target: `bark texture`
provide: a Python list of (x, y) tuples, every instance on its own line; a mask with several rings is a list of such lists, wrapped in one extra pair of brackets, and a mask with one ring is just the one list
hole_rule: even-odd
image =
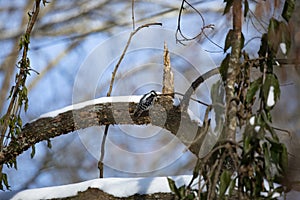
[(140, 117), (136, 118), (133, 117), (133, 113), (136, 107), (136, 104), (132, 102), (115, 102), (113, 103), (104, 103), (91, 105), (75, 110), (70, 110), (53, 117), (41, 118), (29, 123), (25, 124), (17, 138), (12, 138), (10, 144), (0, 152), (0, 165), (12, 159), (14, 159), (20, 154), (28, 149), (33, 145), (39, 142), (51, 139), (52, 138), (78, 130), (93, 126), (114, 125), (120, 125), (125, 124), (138, 125), (151, 124), (166, 129), (176, 136), (193, 154), (198, 155), (202, 141), (198, 138), (204, 138), (205, 132), (201, 126), (196, 122), (191, 120), (188, 114), (184, 112), (181, 112), (179, 107), (174, 106), (170, 109), (163, 107), (164, 103), (158, 101), (150, 112), (143, 113)]

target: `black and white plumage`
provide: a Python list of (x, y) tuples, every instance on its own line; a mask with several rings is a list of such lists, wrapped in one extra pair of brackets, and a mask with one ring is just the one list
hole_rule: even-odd
[(143, 96), (140, 100), (134, 113), (134, 117), (138, 117), (145, 111), (149, 110), (152, 106), (158, 95), (157, 94), (154, 90), (151, 90), (150, 92), (144, 95)]

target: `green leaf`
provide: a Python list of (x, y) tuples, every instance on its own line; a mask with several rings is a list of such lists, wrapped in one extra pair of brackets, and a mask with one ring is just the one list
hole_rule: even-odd
[[(265, 123), (265, 126), (266, 128), (270, 133), (272, 137), (271, 139), (272, 141), (274, 140), (275, 142), (279, 142), (279, 138), (278, 138), (277, 134), (272, 126), (269, 125), (269, 120), (268, 120), (266, 115), (265, 112), (262, 112), (261, 115), (262, 116)], [(265, 138), (268, 139), (268, 137)]]
[(189, 194), (185, 196), (184, 200), (195, 200), (196, 198), (195, 194), (193, 193), (189, 193)]
[(24, 111), (27, 112), (28, 108), (28, 99), (26, 99), (24, 106)]
[(2, 173), (2, 180), (7, 190), (11, 189), (10, 188), (8, 181), (7, 174), (6, 173)]
[(231, 180), (229, 188), (229, 192), (228, 193), (230, 197), (231, 195), (232, 197), (233, 193), (236, 183), (236, 178), (232, 180)]
[(288, 193), (288, 188), (285, 187), (287, 186), (280, 186), (276, 188), (275, 188), (273, 192), (272, 191), (271, 196), (273, 196), (273, 194), (277, 193), (282, 194), (284, 191), (286, 195), (287, 191)]
[(17, 119), (17, 125), (20, 127), (22, 127), (22, 120), (20, 116), (18, 116)]
[(224, 170), (221, 175), (220, 180), (220, 198), (221, 200), (224, 196), (226, 191), (230, 184), (231, 180), (231, 174), (228, 170)]
[(258, 52), (258, 55), (261, 57), (265, 57), (265, 56), (268, 51), (268, 36), (266, 33), (262, 35), (260, 48)]
[(282, 13), (282, 17), (288, 22), (291, 17), (295, 7), (295, 0), (286, 0), (284, 6)]
[(223, 81), (226, 81), (227, 79), (227, 72), (230, 58), (230, 54), (227, 54), (225, 58), (223, 60), (220, 67), (220, 73)]
[(262, 83), (262, 77), (261, 77), (257, 79), (252, 82), (251, 83), (246, 95), (246, 103), (248, 104), (253, 102), (253, 99), (257, 92), (260, 87), (261, 87)]
[(202, 200), (203, 199), (208, 199), (208, 192), (207, 191), (205, 192), (200, 193), (200, 198), (198, 198)]
[(30, 146), (32, 147), (32, 151), (30, 155), (31, 155), (31, 158), (33, 158), (35, 154), (36, 150), (35, 152), (35, 145)]
[(286, 144), (282, 144), (281, 142), (282, 153), (281, 151), (280, 158), (280, 162), (279, 164), (283, 171), (284, 172), (286, 172), (288, 167), (288, 154), (287, 149), (285, 145)]
[(223, 1), (227, 3), (226, 4), (223, 14), (224, 15), (229, 12), (231, 7), (232, 7), (233, 3), (233, 0), (225, 0)]
[(249, 135), (245, 135), (244, 138), (243, 143), (244, 141), (243, 149), (245, 154), (248, 154), (250, 152), (251, 148), (251, 136)]
[(178, 198), (179, 197), (181, 199), (183, 199), (186, 195), (185, 196), (186, 192), (186, 188), (185, 185), (182, 185), (182, 186), (178, 188), (179, 194)]
[(23, 95), (27, 97), (28, 93), (27, 87), (25, 86), (24, 85), (22, 91)]
[(234, 39), (234, 31), (231, 29), (230, 29), (227, 34), (226, 36), (224, 48), (224, 53), (231, 47), (233, 39)]
[(259, 196), (260, 196), (260, 192), (263, 191), (263, 185), (264, 179), (263, 181), (264, 173), (259, 169), (259, 165), (256, 165), (255, 168), (256, 168), (255, 171), (255, 184), (253, 193), (256, 197)]
[(265, 144), (264, 142), (262, 146), (263, 148), (264, 155), (265, 165), (265, 172), (268, 180), (270, 180), (272, 178), (271, 175), (270, 171), (271, 167), (271, 163), (269, 149), (268, 144), (266, 141)]
[(18, 169), (17, 162), (16, 158), (13, 158), (11, 161), (11, 167), (12, 165), (15, 169), (16, 171)]
[(241, 33), (241, 42), (240, 49), (243, 49), (245, 40), (243, 33)]
[(280, 155), (283, 151), (282, 144), (280, 142), (276, 142), (271, 140), (268, 141), (271, 143), (270, 154), (271, 152), (271, 158), (273, 163), (278, 164), (280, 163)]
[(246, 177), (243, 178), (244, 186), (246, 190), (247, 191), (251, 191), (252, 187), (252, 180), (250, 180), (250, 178), (246, 176)]
[(244, 17), (245, 19), (249, 10), (249, 5), (248, 0), (245, 0), (244, 3)]
[(173, 179), (167, 178), (170, 189), (170, 190), (176, 194), (176, 196), (180, 197), (180, 193), (177, 187), (176, 186), (175, 181), (171, 180)]
[(5, 120), (4, 120), (6, 115), (3, 115), (0, 119), (0, 125), (3, 125)]

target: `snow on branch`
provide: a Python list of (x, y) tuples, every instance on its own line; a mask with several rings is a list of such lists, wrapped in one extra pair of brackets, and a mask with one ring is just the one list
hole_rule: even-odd
[(198, 155), (202, 142), (198, 140), (204, 136), (202, 135), (206, 134), (205, 129), (201, 127), (197, 121), (192, 120), (187, 112), (181, 112), (179, 106), (163, 107), (164, 103), (159, 100), (152, 109), (149, 117), (149, 112), (145, 112), (138, 118), (132, 117), (137, 103), (141, 96), (124, 96), (122, 97), (105, 97), (69, 106), (59, 110), (45, 114), (35, 120), (25, 124), (20, 133), (17, 137), (11, 139), (10, 144), (0, 152), (0, 165), (14, 159), (20, 154), (28, 149), (36, 143), (46, 140), (81, 129), (87, 128), (92, 126), (115, 125), (140, 125), (151, 124), (166, 129), (176, 136), (193, 154)]

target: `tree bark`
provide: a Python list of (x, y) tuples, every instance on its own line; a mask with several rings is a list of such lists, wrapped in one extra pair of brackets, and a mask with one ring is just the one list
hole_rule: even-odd
[(233, 38), (231, 42), (231, 46), (232, 48), (228, 67), (226, 84), (225, 88), (226, 92), (226, 98), (227, 112), (226, 117), (225, 132), (222, 136), (228, 139), (235, 141), (235, 137), (237, 124), (237, 102), (235, 96), (235, 85), (237, 77), (240, 72), (240, 59), (242, 43), (242, 36), (241, 32), (242, 28), (242, 4), (241, 0), (234, 0), (232, 8), (233, 18)]
[(133, 113), (136, 107), (136, 103), (130, 102), (115, 102), (111, 103), (103, 103), (91, 105), (75, 110), (71, 110), (61, 113), (54, 117), (41, 118), (29, 123), (25, 124), (17, 138), (12, 138), (8, 146), (4, 148), (0, 153), (0, 164), (2, 164), (16, 158), (20, 154), (28, 149), (33, 145), (39, 142), (46, 140), (81, 129), (93, 126), (114, 125), (130, 124), (134, 125), (151, 124), (166, 129), (176, 136), (191, 152), (197, 156), (201, 147), (202, 139), (199, 142), (199, 138), (204, 138), (205, 130), (196, 122), (191, 120), (189, 116), (186, 112), (181, 112), (179, 107), (174, 106), (168, 110), (163, 107), (164, 106), (157, 105), (152, 109), (149, 118), (149, 112), (145, 112), (138, 118), (133, 118)]

